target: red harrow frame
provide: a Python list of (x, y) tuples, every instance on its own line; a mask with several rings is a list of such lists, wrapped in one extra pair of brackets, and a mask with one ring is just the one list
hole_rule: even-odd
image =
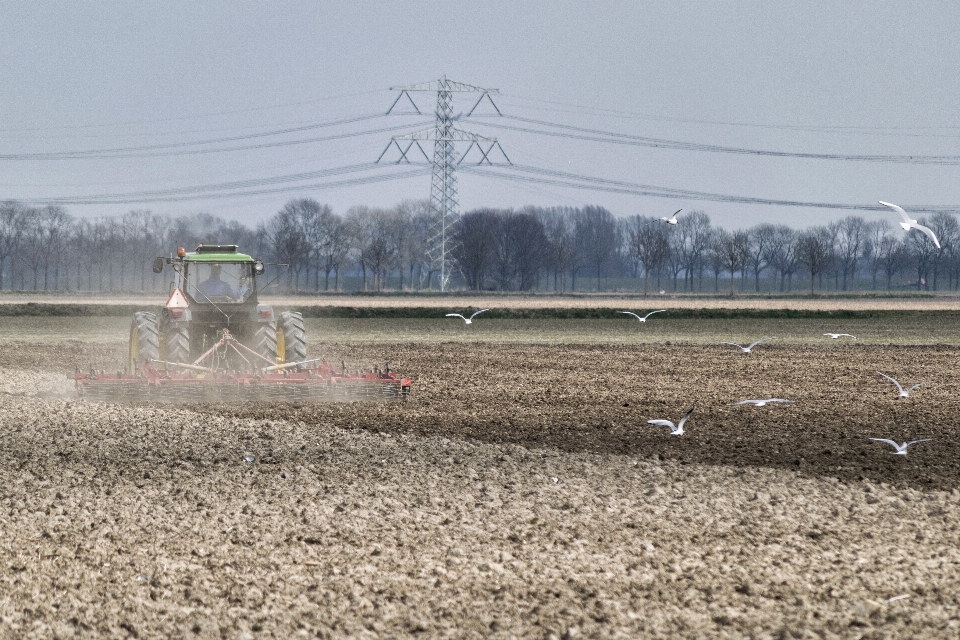
[[(77, 371), (74, 377), (79, 396), (96, 401), (145, 401), (189, 403), (264, 401), (300, 402), (366, 400), (405, 400), (410, 394), (411, 379), (397, 377), (389, 368), (347, 371), (345, 365), (338, 371), (325, 360), (318, 359), (253, 368), (251, 358), (266, 359), (238, 342), (224, 328), (223, 338), (193, 364), (166, 362), (155, 360), (140, 364), (134, 374)], [(201, 364), (230, 347), (248, 366), (244, 371), (222, 369)]]

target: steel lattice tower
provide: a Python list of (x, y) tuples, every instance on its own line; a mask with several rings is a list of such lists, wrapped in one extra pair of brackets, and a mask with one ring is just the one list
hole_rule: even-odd
[[(396, 146), (401, 156), (397, 163), (410, 161), (407, 155), (414, 144), (432, 166), (430, 202), (434, 217), (431, 226), (427, 256), (430, 261), (432, 269), (440, 273), (440, 290), (445, 291), (450, 277), (456, 268), (452, 255), (455, 228), (459, 218), (459, 208), (456, 173), (456, 168), (474, 145), (478, 145), (481, 153), (480, 163), (492, 164), (488, 156), (495, 147), (508, 159), (496, 139), (477, 135), (455, 127), (454, 122), (458, 119), (453, 116), (453, 93), (481, 93), (480, 97), (469, 111), (468, 117), (483, 100), (487, 99), (499, 115), (500, 111), (489, 95), (499, 90), (478, 87), (454, 81), (443, 76), (439, 80), (415, 85), (390, 88), (401, 92), (386, 113), (391, 113), (399, 101), (406, 96), (418, 114), (422, 113), (409, 94), (413, 92), (435, 92), (437, 96), (434, 128), (413, 134), (394, 137), (379, 158), (378, 163), (392, 146)], [(421, 141), (434, 141), (434, 150), (432, 161), (420, 145)], [(457, 155), (456, 142), (471, 142), (470, 147), (461, 155)], [(400, 146), (400, 141), (408, 142), (405, 147)]]

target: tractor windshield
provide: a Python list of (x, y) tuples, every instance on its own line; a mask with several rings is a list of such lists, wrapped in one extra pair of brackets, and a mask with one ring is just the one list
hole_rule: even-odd
[(209, 302), (218, 303), (222, 302), (233, 303), (244, 302), (253, 292), (253, 281), (252, 264), (246, 263), (221, 263), (193, 262), (188, 264), (186, 276), (187, 286), (187, 292), (199, 303)]

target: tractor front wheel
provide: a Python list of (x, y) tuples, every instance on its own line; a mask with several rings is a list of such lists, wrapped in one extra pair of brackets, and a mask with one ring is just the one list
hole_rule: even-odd
[[(277, 326), (275, 322), (258, 324), (254, 337), (254, 343), (253, 348), (255, 352), (269, 360), (271, 364), (280, 364), (280, 360), (277, 347), (278, 335)], [(261, 367), (266, 364), (261, 360), (256, 366)]]
[(173, 323), (166, 319), (162, 324), (162, 332), (163, 360), (176, 363), (190, 363), (190, 335), (188, 323)]
[(277, 334), (278, 342), (278, 351), (283, 357), (283, 362), (300, 362), (306, 359), (307, 355), (304, 324), (301, 312), (282, 312), (280, 316), (280, 320)]
[(159, 348), (159, 335), (156, 314), (149, 312), (135, 312), (131, 326), (129, 350), (128, 373), (135, 374), (138, 366), (151, 360), (159, 360), (160, 355)]

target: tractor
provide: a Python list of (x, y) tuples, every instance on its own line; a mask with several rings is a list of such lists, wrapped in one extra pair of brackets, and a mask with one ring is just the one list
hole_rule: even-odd
[(276, 314), (271, 306), (258, 301), (257, 279), (264, 274), (264, 262), (239, 252), (236, 245), (200, 245), (192, 254), (179, 247), (176, 257), (157, 257), (152, 270), (160, 274), (168, 264), (176, 275), (168, 299), (158, 319), (156, 312), (136, 311), (131, 325), (127, 371), (114, 374), (102, 371), (76, 372), (75, 379), (79, 395), (96, 400), (206, 401), (407, 399), (412, 380), (396, 376), (387, 364), (385, 368), (349, 369), (344, 361), (339, 368), (318, 357), (308, 361), (303, 314), (290, 311)]
[(223, 329), (228, 330), (234, 344), (246, 347), (211, 352), (210, 357), (225, 360), (213, 368), (244, 369), (252, 361), (261, 368), (265, 363), (275, 365), (306, 360), (306, 342), (302, 315), (297, 312), (283, 312), (277, 316), (270, 305), (258, 303), (257, 278), (264, 273), (264, 262), (239, 252), (236, 245), (201, 245), (192, 254), (180, 247), (176, 258), (156, 258), (152, 267), (155, 273), (161, 273), (165, 264), (170, 265), (175, 273), (174, 288), (159, 318), (152, 312), (135, 312), (131, 328), (128, 373), (132, 374), (145, 362), (159, 362), (165, 368), (194, 362), (224, 338)]

